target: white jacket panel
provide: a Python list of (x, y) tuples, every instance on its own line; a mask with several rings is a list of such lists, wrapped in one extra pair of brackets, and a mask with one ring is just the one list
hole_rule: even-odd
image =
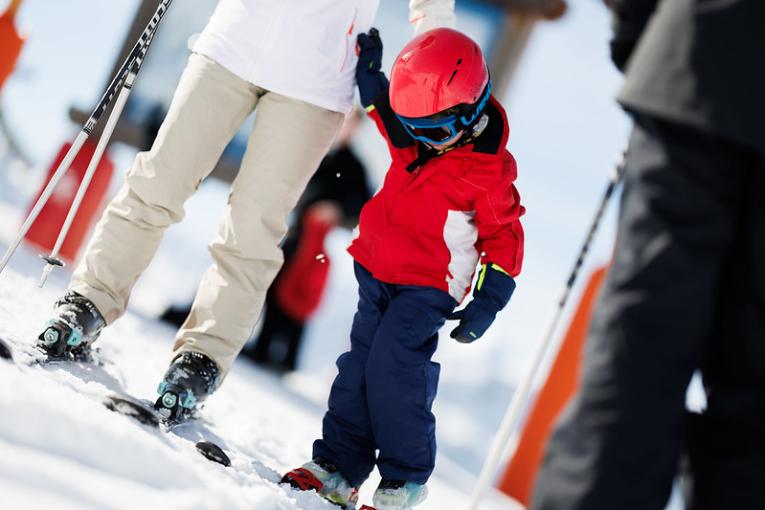
[(346, 113), (352, 108), (355, 82), (354, 76), (357, 59), (355, 48), (357, 34), (370, 30), (377, 11), (379, 0), (220, 0), (206, 27), (194, 45), (193, 50), (209, 57), (241, 78), (260, 87), (334, 111)]

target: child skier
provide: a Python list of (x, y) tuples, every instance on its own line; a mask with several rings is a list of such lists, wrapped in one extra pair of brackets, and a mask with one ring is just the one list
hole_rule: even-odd
[[(430, 360), (437, 346), (437, 332), (447, 319), (460, 320), (450, 337), (467, 344), (481, 337), (512, 295), (522, 263), (523, 232), (519, 219), (524, 211), (513, 183), (516, 177), (516, 162), (505, 148), (509, 127), (502, 107), (491, 94), (491, 81), (479, 46), (468, 37), (452, 29), (438, 28), (419, 35), (404, 48), (393, 65), (390, 85), (381, 70), (382, 45), (376, 30), (358, 37), (360, 53), (356, 74), (362, 100), (387, 142), (393, 159), (382, 189), (362, 209), (358, 234), (349, 248), (359, 286), (359, 301), (351, 332), (351, 349), (337, 359), (339, 373), (333, 384), (323, 425), (323, 437), (314, 443), (312, 461), (286, 474), (282, 480), (301, 490), (314, 490), (343, 507), (354, 508), (359, 487), (376, 464), (383, 478), (373, 497), (378, 510), (406, 510), (426, 499), (426, 483), (435, 465), (435, 419), (431, 411), (439, 374), (439, 365)], [(462, 311), (452, 311), (468, 294), (478, 261), (482, 265), (472, 301)]]

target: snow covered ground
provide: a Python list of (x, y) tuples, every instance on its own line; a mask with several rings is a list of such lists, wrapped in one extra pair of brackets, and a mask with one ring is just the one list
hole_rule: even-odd
[[(165, 434), (143, 426), (105, 409), (98, 398), (110, 391), (126, 391), (139, 397), (151, 397), (166, 367), (174, 330), (131, 313), (105, 331), (100, 342), (105, 366), (82, 365), (26, 366), (0, 362), (0, 489), (5, 508), (110, 508), (135, 508), (137, 503), (148, 508), (198, 509), (327, 509), (332, 507), (310, 494), (300, 494), (277, 485), (279, 473), (308, 459), (312, 442), (320, 432), (321, 408), (290, 391), (276, 378), (244, 363), (237, 364), (220, 391), (208, 403), (204, 412), (205, 422), (185, 425), (175, 434)], [(35, 278), (10, 269), (0, 279), (0, 337), (10, 340), (17, 351), (29, 344), (44, 324), (50, 305), (62, 288), (53, 286), (38, 290)], [(466, 495), (451, 487), (449, 482), (436, 477), (431, 485), (432, 498), (421, 508), (457, 508)], [(234, 461), (229, 469), (208, 462), (194, 451), (194, 441), (205, 437), (224, 445)], [(367, 490), (377, 482), (370, 480)]]
[[(161, 433), (105, 409), (100, 400), (109, 391), (125, 391), (140, 398), (151, 398), (168, 362), (174, 330), (161, 324), (140, 310), (129, 313), (106, 330), (99, 341), (104, 366), (75, 364), (43, 366), (28, 366), (0, 361), (0, 506), (4, 509), (121, 509), (148, 508), (189, 509), (328, 510), (335, 508), (313, 494), (301, 493), (277, 485), (281, 473), (308, 460), (312, 441), (319, 435), (327, 382), (331, 379), (333, 350), (342, 347), (346, 333), (331, 335), (329, 349), (308, 348), (319, 352), (299, 375), (285, 381), (239, 361), (218, 393), (206, 403), (202, 422), (185, 425), (174, 434)], [(61, 294), (68, 276), (65, 271), (57, 271), (43, 290), (36, 287), (41, 265), (34, 250), (23, 247), (0, 277), (0, 337), (10, 341), (20, 362), (49, 315), (52, 302)], [(431, 497), (419, 509), (465, 508), (473, 476), (442, 454), (430, 485)], [(453, 451), (460, 452), (459, 441), (470, 455), (476, 455), (470, 442), (488, 443), (488, 434), (459, 412), (459, 392), (450, 392), (457, 397), (446, 401), (440, 417)], [(4, 251), (20, 221), (25, 193), (19, 183), (7, 180), (22, 171), (5, 168), (0, 177), (0, 251)], [(233, 466), (226, 469), (199, 456), (193, 442), (205, 437), (222, 444), (232, 458)], [(318, 320), (313, 333), (327, 337), (326, 331), (347, 316), (329, 313), (323, 325)], [(513, 509), (514, 502), (495, 494), (482, 508)], [(347, 290), (341, 278), (325, 307), (335, 307)], [(377, 479), (370, 479), (362, 490), (362, 501), (370, 502)], [(159, 291), (157, 285), (136, 289), (139, 296), (148, 296)]]

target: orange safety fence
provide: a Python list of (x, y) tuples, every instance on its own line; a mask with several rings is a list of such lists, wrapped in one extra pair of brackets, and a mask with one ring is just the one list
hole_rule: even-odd
[(606, 267), (601, 267), (594, 272), (589, 281), (545, 383), (532, 407), (521, 433), (517, 448), (499, 482), (499, 489), (527, 507), (531, 497), (535, 478), (542, 461), (548, 439), (555, 421), (560, 413), (573, 396), (578, 387), (581, 357), (594, 306), (606, 272)]
[(15, 14), (20, 4), (20, 0), (14, 0), (0, 17), (0, 90), (3, 85), (14, 69), (24, 43), (24, 39), (19, 34), (15, 26), (14, 20)]
[(326, 237), (332, 228), (339, 224), (339, 213), (333, 205), (326, 202), (318, 202), (310, 207), (304, 214), (301, 234), (296, 251), (290, 261), (286, 263), (282, 272), (278, 278), (275, 289), (277, 301), (286, 314), (296, 321), (305, 322), (319, 306), (329, 277), (330, 259), (324, 252), (324, 245)]
[[(96, 150), (96, 143), (91, 140), (87, 140), (76, 157), (28, 232), (25, 238), (27, 242), (48, 251), (52, 250), (71, 207), (80, 184), (84, 177), (88, 166)], [(68, 263), (75, 261), (79, 251), (98, 217), (106, 200), (110, 182), (114, 169), (114, 165), (108, 153), (103, 154), (91, 182), (60, 251), (60, 257)], [(30, 205), (30, 210), (71, 147), (71, 143), (66, 142), (62, 147), (50, 166), (47, 179), (41, 183), (39, 192)]]

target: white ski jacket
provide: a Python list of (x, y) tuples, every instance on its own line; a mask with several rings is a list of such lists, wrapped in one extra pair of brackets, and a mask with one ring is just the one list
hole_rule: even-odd
[[(357, 34), (370, 30), (378, 8), (379, 0), (220, 0), (206, 27), (193, 46), (193, 51), (209, 57), (241, 78), (260, 87), (334, 111), (346, 113), (352, 108), (355, 82), (354, 76), (357, 59), (355, 48)], [(455, 26), (454, 0), (410, 0), (410, 21), (417, 33), (440, 26)]]

